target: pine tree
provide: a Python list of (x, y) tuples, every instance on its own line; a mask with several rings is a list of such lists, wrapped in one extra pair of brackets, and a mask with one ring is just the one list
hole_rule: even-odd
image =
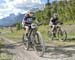
[(47, 2), (45, 6), (45, 13), (44, 13), (46, 18), (45, 21), (46, 19), (47, 25), (51, 17), (51, 3), (49, 1), (51, 0), (47, 0)]

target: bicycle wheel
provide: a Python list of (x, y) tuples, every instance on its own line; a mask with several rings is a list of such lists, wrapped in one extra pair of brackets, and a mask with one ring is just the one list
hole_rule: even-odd
[(58, 34), (58, 39), (62, 41), (68, 40), (67, 39), (67, 32), (64, 30), (59, 30), (57, 34)]
[(50, 31), (48, 31), (48, 36), (50, 40), (53, 40), (54, 37), (52, 32)]
[(41, 33), (37, 31), (37, 32), (34, 37), (34, 43), (35, 41), (34, 48), (35, 52), (39, 55), (38, 56), (42, 57), (44, 55), (45, 51), (45, 43), (43, 38), (41, 34), (39, 34)]
[(29, 43), (27, 38), (25, 34), (24, 33), (22, 39), (26, 50), (29, 50)]

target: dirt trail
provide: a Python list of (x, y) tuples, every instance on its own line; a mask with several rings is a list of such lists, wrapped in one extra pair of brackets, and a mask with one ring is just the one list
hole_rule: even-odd
[(13, 42), (13, 41), (8, 39), (4, 37), (2, 37), (2, 41), (5, 43), (5, 47), (6, 47), (8, 51), (15, 54), (12, 60), (51, 60), (49, 58), (45, 58), (39, 57), (36, 55), (34, 51), (26, 51), (23, 44), (21, 43), (15, 44), (15, 42)]
[[(54, 46), (50, 46), (52, 47), (49, 46), (47, 46), (47, 51), (44, 56), (45, 57), (38, 57), (34, 51), (33, 50), (31, 51), (26, 51), (23, 44), (21, 43), (14, 44), (16, 43), (12, 41), (3, 37), (3, 42), (4, 42), (6, 46), (5, 46), (9, 52), (14, 53), (14, 55), (12, 59), (13, 60), (75, 60), (75, 46), (59, 47), (57, 47), (55, 48)], [(49, 50), (49, 47), (51, 48)]]

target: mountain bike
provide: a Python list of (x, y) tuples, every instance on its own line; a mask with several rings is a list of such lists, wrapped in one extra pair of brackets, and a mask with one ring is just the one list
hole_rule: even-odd
[(38, 30), (37, 27), (40, 25), (36, 24), (31, 24), (28, 35), (28, 36), (27, 38), (25, 32), (23, 35), (23, 42), (25, 46), (26, 50), (29, 50), (29, 48), (33, 48), (37, 54), (41, 57), (44, 55), (45, 49), (45, 43), (43, 38), (41, 34)]
[(66, 30), (65, 30), (61, 27), (63, 23), (57, 23), (59, 24), (55, 25), (53, 31), (50, 30), (52, 29), (49, 29), (48, 34), (49, 38), (51, 38), (51, 40), (57, 39), (63, 41), (67, 40), (67, 34)]

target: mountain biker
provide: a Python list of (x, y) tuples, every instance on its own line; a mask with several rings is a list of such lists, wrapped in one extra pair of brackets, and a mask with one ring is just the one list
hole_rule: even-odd
[(58, 14), (56, 13), (54, 13), (50, 20), (49, 25), (52, 29), (52, 32), (55, 37), (54, 29), (55, 31), (54, 27), (55, 29), (55, 27), (58, 23)]
[(22, 25), (26, 30), (26, 36), (28, 36), (29, 29), (33, 21), (34, 19), (35, 21), (35, 17), (33, 15), (35, 14), (33, 12), (29, 12), (29, 13), (25, 15), (22, 21)]

